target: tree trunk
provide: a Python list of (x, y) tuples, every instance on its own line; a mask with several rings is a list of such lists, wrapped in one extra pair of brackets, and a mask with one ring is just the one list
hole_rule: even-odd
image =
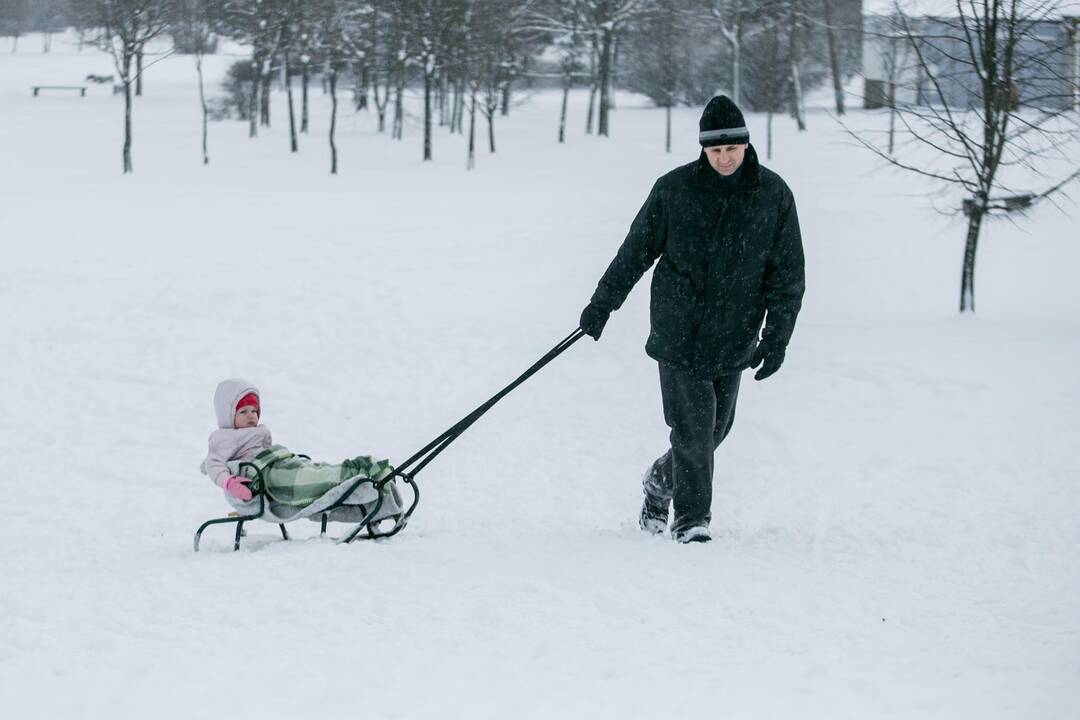
[(560, 115), (558, 135), (558, 143), (565, 143), (565, 133), (567, 113), (568, 103), (568, 97), (570, 89), (571, 80), (570, 73), (564, 74), (563, 93)]
[(490, 112), (486, 113), (488, 128), (489, 150), (490, 153), (496, 153), (494, 129), (494, 122), (495, 112), (494, 107)]
[(926, 73), (922, 62), (918, 61), (916, 69), (916, 74), (915, 97), (914, 104), (917, 106), (923, 106), (925, 103), (924, 85), (926, 80)]
[(260, 96), (261, 62), (259, 58), (259, 54), (256, 49), (253, 53), (251, 62), (252, 76), (252, 81), (251, 94), (249, 104), (249, 138), (253, 138), (257, 137), (258, 131), (258, 100)]
[(472, 170), (475, 166), (475, 136), (476, 114), (476, 93), (474, 88), (470, 94), (470, 118), (469, 133), (468, 150), (467, 169)]
[(671, 124), (672, 112), (671, 103), (669, 102), (666, 107), (666, 137), (665, 148), (667, 153), (671, 153)]
[(741, 28), (737, 28), (735, 36), (732, 42), (732, 61), (733, 83), (733, 99), (736, 105), (742, 107), (741, 86), (741, 38), (738, 33), (741, 32)]
[(439, 127), (445, 127), (450, 124), (450, 115), (448, 111), (449, 85), (448, 73), (444, 67), (439, 73), (438, 88), (438, 93)]
[(502, 94), (500, 108), (500, 114), (503, 116), (508, 116), (511, 102), (511, 91), (512, 79), (509, 75), (502, 86)]
[(431, 70), (426, 67), (424, 75), (424, 127), (423, 150), (423, 161), (430, 161), (432, 158), (432, 92), (433, 79)]
[(451, 134), (457, 133), (458, 104), (460, 99), (457, 91), (458, 89), (456, 82), (449, 86), (449, 130)]
[(269, 69), (262, 78), (261, 85), (260, 112), (260, 123), (264, 126), (269, 128), (271, 126), (270, 111), (270, 93), (272, 84)]
[(125, 47), (122, 64), (123, 70), (123, 80), (125, 95), (125, 124), (123, 154), (123, 174), (134, 172), (131, 155), (132, 139), (132, 80), (130, 76), (132, 57)]
[(17, 46), (19, 38), (19, 34), (15, 34), (12, 39), (12, 49), (11, 51), (13, 54), (17, 52)]
[(199, 95), (202, 112), (202, 143), (203, 159), (204, 165), (209, 164), (208, 147), (208, 109), (205, 97), (203, 72), (202, 67), (202, 54), (196, 54), (195, 58), (198, 77)]
[(358, 99), (357, 110), (367, 110), (369, 106), (368, 103), (368, 95), (370, 82), (369, 67), (365, 62), (361, 67), (360, 72), (360, 93)]
[(895, 123), (897, 113), (895, 103), (895, 84), (892, 80), (888, 80), (887, 99), (889, 110), (888, 154), (892, 155), (894, 151)]
[(329, 133), (329, 141), (331, 152), (331, 174), (336, 176), (338, 169), (338, 161), (336, 144), (335, 139), (336, 123), (336, 119), (338, 104), (336, 92), (337, 72), (336, 68), (330, 70), (329, 75), (329, 92), (331, 99), (332, 112)]
[(587, 119), (586, 134), (592, 134), (593, 130), (594, 109), (597, 90), (597, 82), (596, 59), (597, 54), (595, 40), (590, 55), (590, 76), (591, 82), (588, 108), (587, 113)]
[(794, 10), (789, 17), (789, 53), (792, 91), (791, 96), (792, 114), (797, 122), (799, 132), (807, 130), (803, 110), (803, 102), (800, 69), (801, 61), (800, 48), (798, 34), (798, 18)]
[(289, 115), (290, 151), (294, 153), (298, 152), (298, 143), (291, 78), (290, 57), (289, 51), (286, 48), (284, 55), (285, 82), (287, 93), (287, 99)]
[(461, 132), (461, 106), (463, 103), (463, 86), (458, 82), (454, 82), (452, 89), (452, 96), (450, 124), (450, 131), (452, 134)]
[(391, 73), (386, 73), (385, 83), (383, 87), (383, 92), (380, 94), (379, 82), (377, 81), (372, 85), (373, 97), (376, 109), (378, 126), (378, 133), (385, 133), (385, 126), (386, 112), (389, 102), (391, 91)]
[(845, 113), (842, 77), (839, 61), (838, 41), (836, 35), (836, 29), (833, 24), (832, 0), (822, 0), (823, 4), (829, 58), (836, 104), (837, 115), (844, 115)]
[(599, 110), (597, 129), (597, 136), (609, 137), (610, 81), (612, 47), (613, 41), (613, 31), (609, 28), (604, 28), (599, 63), (599, 78), (598, 83), (600, 91)]
[(459, 102), (457, 112), (457, 118), (456, 122), (457, 126), (457, 133), (464, 135), (464, 115), (466, 88), (466, 84), (464, 80), (460, 80), (459, 83)]
[(43, 54), (49, 53), (51, 48), (51, 33), (46, 31), (43, 35)]
[(793, 61), (791, 69), (793, 90), (792, 97), (793, 106), (792, 110), (797, 123), (798, 130), (801, 132), (806, 130), (805, 116), (803, 110), (803, 102), (801, 81), (798, 64)]
[(962, 273), (960, 301), (960, 312), (975, 311), (974, 291), (975, 264), (978, 241), (983, 218), (986, 213), (987, 198), (984, 194), (971, 199), (971, 210), (964, 253)]
[(302, 70), (302, 98), (301, 121), (301, 133), (309, 133), (309, 96), (310, 74), (310, 66), (309, 62), (304, 62)]
[(136, 54), (136, 86), (135, 95), (141, 97), (143, 93), (142, 91), (143, 87), (142, 79), (143, 71), (143, 61), (144, 51), (142, 46), (140, 46)]
[(616, 109), (616, 100), (614, 92), (616, 76), (618, 71), (619, 63), (619, 53), (621, 44), (613, 34), (612, 41), (611, 62), (608, 71), (608, 107), (609, 111)]
[(774, 112), (770, 109), (767, 113), (767, 159), (771, 160), (772, 156), (773, 139), (772, 126)]
[(403, 104), (404, 78), (399, 76), (395, 90), (395, 95), (394, 114), (392, 132), (392, 138), (400, 140), (403, 138)]

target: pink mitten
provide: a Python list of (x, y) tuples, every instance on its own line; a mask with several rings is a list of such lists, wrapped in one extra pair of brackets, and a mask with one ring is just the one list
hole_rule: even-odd
[(250, 480), (236, 476), (230, 476), (223, 482), (223, 489), (238, 500), (246, 502), (251, 500), (253, 496), (247, 484)]

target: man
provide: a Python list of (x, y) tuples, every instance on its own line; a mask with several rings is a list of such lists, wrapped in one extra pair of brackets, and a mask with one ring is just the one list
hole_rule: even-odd
[(731, 430), (742, 369), (760, 367), (754, 378), (761, 381), (780, 369), (804, 293), (804, 257), (793, 195), (781, 177), (760, 165), (741, 112), (727, 96), (717, 96), (707, 104), (699, 123), (702, 152), (697, 161), (678, 168), (660, 178), (635, 218), (627, 236), (581, 315), (580, 327), (597, 341), (611, 312), (619, 308), (643, 273), (659, 258), (652, 280), (650, 333), (645, 352), (658, 362), (665, 420), (670, 429), (670, 449), (653, 463), (642, 480), (645, 498), (638, 523), (644, 531), (659, 535), (668, 524), (669, 505), (674, 509), (671, 537), (681, 542), (709, 542), (714, 451)]

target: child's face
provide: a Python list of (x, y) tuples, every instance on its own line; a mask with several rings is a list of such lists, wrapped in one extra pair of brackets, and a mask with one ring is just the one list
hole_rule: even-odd
[(236, 412), (234, 419), (234, 425), (236, 429), (253, 427), (257, 426), (259, 422), (259, 410), (251, 406), (245, 406)]

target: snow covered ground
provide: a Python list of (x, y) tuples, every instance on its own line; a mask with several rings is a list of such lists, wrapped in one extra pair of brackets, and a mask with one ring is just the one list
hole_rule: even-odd
[[(105, 89), (32, 98), (28, 87), (112, 72), (105, 56), (57, 40), (49, 56), (29, 37), (13, 55), (0, 43), (0, 244), (0, 446), (8, 460), (0, 506), (0, 704), (7, 718), (247, 717), (506, 718), (1068, 718), (1080, 700), (1080, 316), (1078, 215), (1040, 206), (1022, 224), (992, 223), (979, 250), (976, 317), (956, 315), (963, 231), (960, 219), (935, 213), (919, 180), (882, 170), (819, 110), (802, 136), (780, 117), (773, 161), (797, 197), (807, 251), (808, 294), (784, 370), (763, 384), (745, 376), (734, 432), (718, 454), (712, 544), (682, 547), (636, 530), (640, 473), (666, 447), (655, 366), (645, 355), (648, 284), (640, 285), (597, 343), (585, 339), (500, 404), (419, 476), (424, 497), (408, 531), (390, 541), (339, 546), (317, 538), (317, 525), (294, 526), (295, 542), (281, 543), (273, 526), (253, 526), (242, 553), (231, 553), (231, 533), (211, 527), (198, 554), (190, 550), (194, 527), (228, 508), (198, 468), (213, 421), (210, 397), (219, 378), (242, 374), (262, 387), (265, 421), (279, 442), (328, 461), (366, 452), (401, 460), (492, 394), (568, 333), (656, 176), (696, 156), (696, 108), (675, 113), (675, 152), (663, 153), (663, 113), (621, 96), (610, 141), (584, 136), (584, 96), (574, 96), (567, 144), (555, 144), (558, 97), (541, 92), (497, 123), (498, 154), (479, 153), (476, 171), (466, 173), (463, 138), (436, 134), (434, 163), (421, 163), (418, 118), (410, 118), (404, 143), (378, 136), (368, 115), (343, 114), (340, 176), (328, 176), (327, 100), (316, 90), (312, 133), (289, 155), (283, 97), (275, 97), (274, 128), (252, 142), (238, 121), (211, 125), (211, 166), (202, 167), (193, 62), (173, 57), (151, 68), (135, 111), (134, 176), (121, 176), (122, 100)], [(883, 116), (853, 113), (851, 123), (881, 127)], [(763, 147), (764, 117), (749, 117), (752, 136)], [(230, 58), (211, 58), (214, 77)]]

